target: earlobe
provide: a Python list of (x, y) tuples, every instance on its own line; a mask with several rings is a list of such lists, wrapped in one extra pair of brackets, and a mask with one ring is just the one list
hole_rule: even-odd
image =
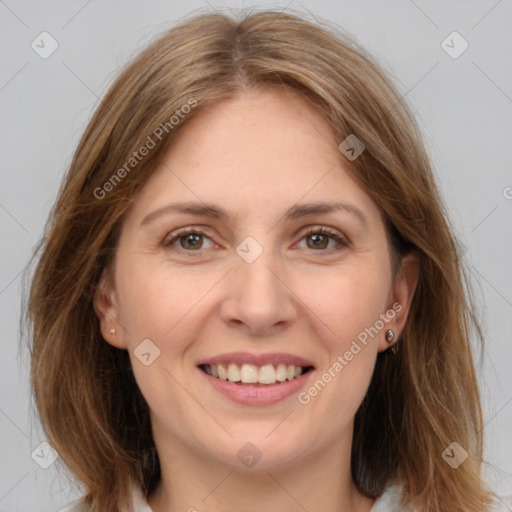
[(107, 272), (105, 270), (96, 288), (93, 300), (93, 308), (100, 322), (100, 327), (103, 338), (110, 344), (121, 349), (126, 349), (126, 343), (124, 337), (124, 332), (118, 320), (119, 316), (116, 303), (114, 290), (107, 276)]

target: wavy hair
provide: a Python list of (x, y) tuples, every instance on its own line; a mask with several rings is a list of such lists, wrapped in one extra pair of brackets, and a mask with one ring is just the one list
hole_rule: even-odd
[[(298, 15), (263, 10), (237, 18), (216, 12), (197, 15), (168, 30), (133, 59), (118, 76), (95, 111), (77, 147), (40, 241), (31, 280), (26, 318), (30, 331), (31, 381), (34, 397), (47, 438), (75, 477), (85, 485), (87, 502), (95, 512), (129, 509), (129, 481), (136, 481), (148, 498), (160, 481), (160, 466), (151, 431), (148, 407), (136, 384), (127, 352), (113, 347), (102, 338), (92, 299), (103, 271), (111, 266), (123, 217), (183, 126), (207, 105), (234, 97), (251, 88), (276, 88), (299, 95), (314, 106), (328, 122), (340, 142), (353, 133), (367, 146), (361, 156), (347, 165), (353, 176), (379, 207), (385, 219), (394, 255), (398, 258), (410, 250), (420, 257), (420, 277), (397, 354), (379, 353), (371, 384), (355, 418), (351, 465), (353, 479), (362, 493), (376, 499), (392, 481), (403, 484), (403, 500), (423, 512), (483, 512), (494, 495), (485, 486), (482, 474), (482, 414), (470, 339), (473, 332), (484, 343), (471, 300), (467, 277), (417, 123), (389, 77), (351, 37), (325, 22), (309, 21)], [(467, 450), (469, 458), (455, 470), (443, 460), (442, 453), (454, 440)], [(130, 168), (125, 166), (158, 126), (165, 127), (155, 148)], [(175, 127), (170, 120), (184, 105), (198, 103)]]

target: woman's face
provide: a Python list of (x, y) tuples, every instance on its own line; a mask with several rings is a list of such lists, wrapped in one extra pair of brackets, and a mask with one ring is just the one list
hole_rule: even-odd
[[(403, 327), (415, 281), (412, 260), (393, 281), (384, 222), (374, 201), (348, 176), (346, 162), (328, 125), (313, 108), (289, 93), (254, 91), (208, 107), (182, 129), (163, 163), (157, 168), (125, 218), (116, 255), (114, 283), (97, 302), (103, 336), (113, 345), (128, 350), (139, 388), (149, 404), (155, 438), (236, 467), (250, 466), (259, 457), (258, 468), (280, 468), (333, 446), (350, 446), (354, 416), (367, 390), (378, 352), (389, 347), (384, 334), (389, 327), (398, 335)], [(322, 211), (317, 205), (340, 204)]]

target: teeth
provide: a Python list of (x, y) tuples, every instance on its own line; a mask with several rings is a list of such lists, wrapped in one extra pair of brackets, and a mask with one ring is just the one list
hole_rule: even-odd
[(233, 362), (228, 364), (204, 365), (204, 371), (208, 374), (214, 377), (232, 382), (239, 382), (249, 384), (274, 384), (277, 382), (283, 382), (287, 380), (294, 380), (302, 375), (303, 371), (302, 366), (288, 365), (281, 363), (275, 367), (271, 364), (264, 365), (260, 367), (252, 364), (243, 364), (239, 366)]
[(257, 366), (249, 364), (242, 364), (240, 372), (240, 380), (244, 383), (258, 383), (258, 370)]
[[(274, 384), (276, 381), (276, 372), (273, 365), (269, 364), (261, 367), (259, 371), (259, 375), (258, 382), (265, 384)], [(242, 369), (244, 365), (243, 364)]]
[(277, 367), (276, 376), (276, 380), (281, 382), (286, 380), (287, 376), (287, 374), (286, 365), (281, 363)]
[(233, 363), (228, 364), (227, 379), (231, 382), (237, 382), (241, 380), (239, 367), (235, 364)]
[[(223, 364), (219, 364), (217, 365), (210, 365), (211, 369), (213, 366), (217, 366), (218, 373), (221, 380), (227, 380), (227, 371), (224, 365)], [(213, 372), (212, 370), (212, 374), (213, 376)]]

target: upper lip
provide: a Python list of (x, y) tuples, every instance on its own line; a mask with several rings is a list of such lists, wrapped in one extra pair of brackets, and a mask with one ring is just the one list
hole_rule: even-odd
[(299, 366), (304, 367), (315, 366), (312, 362), (295, 355), (284, 353), (270, 353), (254, 354), (246, 352), (234, 352), (219, 355), (199, 361), (197, 365), (213, 365), (234, 363), (238, 365), (247, 364), (252, 364), (258, 366), (263, 366), (269, 364), (282, 364)]

